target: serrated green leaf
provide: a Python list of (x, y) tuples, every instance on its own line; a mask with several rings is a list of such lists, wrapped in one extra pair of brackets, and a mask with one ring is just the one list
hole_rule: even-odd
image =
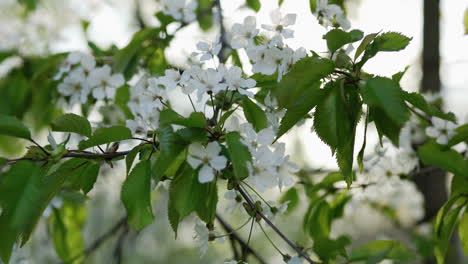
[(314, 57), (307, 57), (300, 60), (292, 66), (291, 70), (285, 75), (283, 77), (281, 81), (275, 89), (273, 89), (273, 94), (278, 100), (279, 106), (283, 108), (289, 108), (293, 105), (297, 105), (297, 101), (302, 99), (305, 95), (309, 94), (310, 90), (315, 88), (318, 81), (332, 73), (334, 70), (334, 64), (331, 60)]
[(395, 146), (399, 146), (399, 137), (401, 130), (404, 126), (399, 125), (389, 117), (387, 115), (383, 110), (377, 107), (369, 107), (369, 115), (374, 122), (378, 132), (380, 139), (384, 135), (391, 140), (391, 141)]
[(0, 135), (5, 135), (14, 137), (27, 139), (31, 139), (31, 134), (28, 128), (20, 121), (14, 117), (6, 115), (0, 114)]
[(237, 180), (240, 181), (248, 177), (249, 175), (248, 165), (252, 160), (251, 154), (247, 147), (241, 141), (241, 137), (238, 132), (231, 132), (226, 135), (226, 139), (227, 147), (232, 164), (234, 168), (234, 174)]
[(160, 154), (156, 161), (153, 172), (154, 177), (158, 180), (165, 174), (167, 170), (176, 159), (180, 152), (185, 148), (187, 144), (178, 134), (173, 131), (172, 127), (168, 126), (169, 127), (161, 127), (158, 133)]
[(216, 210), (218, 201), (218, 193), (217, 186), (215, 181), (204, 184), (202, 184), (202, 189), (203, 187), (202, 193), (206, 196), (200, 200), (196, 209), (197, 214), (201, 220), (208, 224), (214, 224), (216, 214)]
[(411, 93), (404, 91), (402, 91), (403, 96), (404, 100), (425, 113), (430, 116), (435, 116), (448, 121), (456, 122), (456, 118), (454, 114), (450, 112), (449, 113), (445, 113), (443, 112), (435, 106), (431, 104), (429, 104), (426, 100), (421, 94), (417, 93)]
[(69, 113), (70, 114), (65, 114), (59, 117), (53, 121), (51, 125), (52, 131), (69, 132), (76, 133), (87, 137), (91, 137), (92, 132), (91, 125), (87, 119), (81, 116), (75, 114)]
[(243, 107), (244, 114), (248, 122), (251, 123), (255, 130), (258, 132), (263, 129), (268, 127), (268, 123), (266, 114), (256, 103), (252, 102), (249, 98), (245, 97), (244, 97), (242, 101), (242, 109)]
[(93, 134), (88, 140), (81, 141), (79, 144), (79, 149), (81, 150), (100, 145), (116, 142), (132, 138), (131, 131), (127, 127), (119, 126), (109, 127), (101, 128), (97, 129)]
[(143, 150), (150, 149), (152, 148), (152, 146), (148, 144), (140, 144), (132, 149), (126, 156), (126, 174), (128, 174), (129, 173), (131, 169), (135, 159), (138, 154), (139, 153)]
[(329, 205), (325, 200), (321, 200), (315, 207), (312, 208), (313, 212), (309, 220), (309, 224), (308, 228), (310, 237), (315, 238), (328, 238), (331, 230), (331, 209)]
[(346, 122), (346, 113), (342, 110), (344, 110), (344, 106), (339, 93), (339, 87), (333, 83), (329, 83), (325, 89), (326, 95), (319, 103), (316, 108), (314, 115), (314, 122), (313, 124), (314, 130), (321, 140), (329, 146), (334, 153), (338, 145), (338, 127), (342, 122)]
[(418, 149), (418, 153), (419, 157), (424, 164), (434, 166), (464, 177), (468, 179), (468, 163), (461, 154), (454, 150), (449, 149), (445, 151), (442, 146), (435, 143), (427, 143)]
[(371, 58), (375, 56), (379, 52), (388, 52), (399, 51), (405, 48), (409, 43), (411, 39), (399, 33), (395, 32), (387, 32), (376, 36), (370, 44), (366, 46), (364, 54), (360, 62), (356, 66), (360, 68)]
[(287, 110), (285, 115), (281, 121), (279, 129), (277, 139), (283, 135), (296, 124), (304, 118), (318, 103), (322, 101), (326, 94), (324, 90), (319, 89), (321, 82), (317, 82), (308, 89), (292, 104), (287, 107)]
[(176, 131), (176, 134), (183, 140), (188, 144), (189, 144), (193, 142), (207, 143), (209, 139), (208, 134), (206, 130), (202, 128), (184, 128)]
[(151, 164), (149, 160), (142, 160), (136, 165), (126, 179), (122, 186), (121, 195), (121, 199), (126, 209), (129, 223), (132, 227), (139, 231), (153, 222), (154, 217), (151, 204)]
[(386, 259), (400, 261), (410, 261), (415, 259), (415, 253), (411, 251), (408, 247), (402, 243), (398, 241), (386, 240), (379, 240), (377, 241), (373, 241), (365, 244), (352, 251), (349, 257), (348, 261), (351, 262), (360, 261), (364, 261), (376, 256), (382, 259)]
[(246, 0), (246, 4), (248, 7), (256, 12), (258, 12), (260, 10), (261, 6), (260, 0)]
[(177, 236), (178, 225), (182, 219), (199, 208), (203, 208), (206, 201), (206, 186), (210, 185), (209, 183), (205, 184), (199, 183), (196, 173), (188, 164), (184, 164), (183, 168), (179, 172), (171, 182), (169, 190), (168, 214), (171, 225)]
[(0, 257), (4, 262), (8, 263), (14, 243), (18, 242), (18, 245), (24, 245), (27, 241), (43, 212), (51, 200), (59, 190), (65, 179), (63, 171), (59, 171), (48, 175), (46, 173), (49, 169), (51, 165), (41, 168), (41, 164), (25, 161), (21, 161), (11, 166), (10, 170), (0, 176), (0, 206), (2, 209), (0, 216), (0, 234), (2, 234), (2, 239), (0, 239)]
[(325, 34), (323, 37), (327, 42), (327, 46), (330, 52), (333, 53), (345, 45), (351, 43), (361, 40), (363, 37), (363, 32), (359, 30), (353, 30), (349, 32), (346, 32), (340, 29), (333, 29)]
[(398, 83), (390, 79), (383, 77), (376, 77), (368, 80), (362, 92), (363, 99), (365, 103), (372, 107), (377, 107), (383, 110), (386, 114), (389, 117), (397, 124), (401, 126), (408, 120), (410, 116), (409, 111), (405, 103), (402, 95), (402, 91)]
[(361, 43), (356, 50), (356, 52), (354, 57), (355, 61), (366, 49), (369, 44), (377, 37), (378, 33), (372, 33), (374, 34), (369, 34), (365, 36)]

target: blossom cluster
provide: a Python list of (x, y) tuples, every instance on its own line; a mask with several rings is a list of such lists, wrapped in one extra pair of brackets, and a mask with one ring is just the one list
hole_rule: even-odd
[(58, 87), (59, 94), (70, 99), (68, 104), (73, 105), (78, 103), (85, 104), (90, 96), (97, 100), (102, 100), (107, 99), (111, 100), (115, 97), (117, 89), (126, 83), (122, 74), (112, 74), (112, 70), (109, 65), (97, 66), (95, 58), (93, 56), (79, 52), (74, 52), (69, 54), (59, 69), (59, 73), (55, 76), (54, 80), (62, 80)]

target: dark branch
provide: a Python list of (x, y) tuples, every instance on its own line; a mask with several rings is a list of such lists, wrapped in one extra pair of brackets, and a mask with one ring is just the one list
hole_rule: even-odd
[(218, 214), (216, 214), (216, 218), (223, 228), (229, 235), (230, 239), (237, 241), (241, 246), (243, 250), (255, 257), (261, 264), (266, 264), (267, 262), (255, 251), (242, 239), (226, 221)]
[(256, 212), (265, 222), (268, 225), (292, 248), (302, 257), (306, 259), (309, 263), (313, 264), (317, 263), (312, 260), (311, 260), (309, 256), (298, 247), (295, 243), (290, 240), (272, 223), (263, 213), (258, 211), (253, 203), (248, 196), (240, 186), (237, 186), (236, 190), (237, 189), (243, 198), (248, 204), (250, 208)]

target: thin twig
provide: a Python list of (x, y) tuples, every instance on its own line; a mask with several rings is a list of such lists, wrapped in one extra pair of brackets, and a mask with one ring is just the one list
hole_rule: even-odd
[(232, 239), (236, 240), (242, 248), (243, 250), (250, 254), (257, 259), (260, 264), (266, 264), (267, 262), (254, 250), (244, 241), (222, 217), (218, 214), (216, 214), (216, 218), (226, 232), (230, 234), (229, 237)]
[(316, 264), (317, 263), (312, 260), (311, 260), (309, 256), (304, 252), (293, 242), (289, 239), (271, 222), (263, 213), (258, 211), (255, 206), (254, 204), (248, 196), (240, 186), (237, 186), (236, 190), (237, 189), (241, 195), (251, 208), (253, 210), (264, 220), (266, 224), (270, 226), (273, 230), (275, 232), (292, 248), (302, 257), (312, 264)]
[(34, 144), (42, 150), (40, 151), (43, 151), (48, 157), (50, 154), (50, 153), (46, 151), (43, 147), (34, 140), (31, 138), (28, 140), (30, 141)]

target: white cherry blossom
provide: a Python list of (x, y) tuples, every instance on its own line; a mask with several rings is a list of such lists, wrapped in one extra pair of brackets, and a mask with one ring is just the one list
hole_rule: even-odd
[(109, 99), (113, 99), (115, 96), (117, 88), (123, 85), (125, 82), (124, 78), (122, 74), (116, 74), (112, 75), (110, 66), (104, 65), (103, 67), (97, 68), (92, 71), (89, 76), (88, 80), (92, 88), (92, 93), (93, 97), (99, 100), (105, 99), (105, 98)]
[(67, 97), (70, 97), (69, 101), (70, 105), (78, 103), (82, 103), (83, 104), (87, 102), (88, 95), (90, 94), (90, 88), (85, 79), (84, 73), (81, 71), (75, 71), (71, 74), (64, 78), (63, 82), (58, 85), (57, 89), (60, 94)]
[(163, 13), (172, 17), (177, 20), (181, 20), (187, 23), (194, 21), (196, 18), (195, 12), (197, 7), (197, 1), (191, 0), (162, 0), (161, 2), (163, 6)]
[(287, 14), (283, 17), (279, 9), (275, 9), (270, 13), (270, 17), (273, 23), (273, 25), (268, 25), (262, 24), (262, 28), (266, 30), (275, 32), (285, 38), (293, 38), (294, 36), (294, 31), (291, 29), (285, 28), (295, 24), (296, 20), (296, 14)]
[(250, 78), (246, 79), (242, 78), (242, 72), (241, 68), (236, 66), (233, 66), (226, 70), (224, 78), (225, 78), (228, 90), (237, 91), (241, 94), (245, 95), (249, 97), (253, 97), (253, 93), (247, 90), (246, 89), (254, 87), (256, 85), (256, 81)]
[(205, 255), (208, 248), (208, 246), (209, 242), (213, 240), (217, 242), (218, 243), (224, 243), (224, 238), (220, 237), (221, 233), (214, 230), (209, 230), (204, 223), (199, 220), (198, 219), (194, 228), (195, 232), (195, 237), (194, 237), (196, 242), (200, 248), (200, 255), (203, 256)]
[(210, 43), (201, 41), (196, 44), (197, 48), (200, 52), (194, 52), (193, 51), (192, 56), (196, 56), (201, 55), (200, 60), (201, 61), (205, 61), (213, 59), (213, 57), (217, 56), (221, 50), (222, 46), (220, 42), (220, 37), (218, 36), (214, 42)]
[(218, 154), (222, 151), (220, 145), (216, 142), (211, 142), (205, 147), (199, 143), (193, 143), (189, 145), (187, 161), (194, 170), (200, 168), (198, 174), (198, 178), (200, 183), (204, 183), (213, 181), (215, 176), (215, 172), (224, 169), (226, 166), (227, 161), (226, 157)]
[(455, 128), (457, 127), (455, 123), (435, 117), (431, 117), (432, 126), (426, 128), (426, 134), (430, 137), (435, 138), (437, 143), (442, 144), (447, 144), (451, 138), (455, 135)]
[(317, 5), (316, 10), (314, 14), (319, 20), (322, 25), (327, 28), (330, 26), (339, 26), (346, 30), (350, 29), (350, 23), (345, 16), (344, 12), (339, 5), (332, 4), (328, 4), (328, 0), (317, 0)]
[(259, 31), (256, 26), (256, 18), (253, 16), (248, 16), (244, 19), (243, 24), (236, 23), (232, 26), (231, 35), (231, 40), (230, 44), (233, 49), (238, 49), (245, 48), (249, 45), (253, 44), (254, 37), (258, 35)]
[(224, 78), (223, 73), (214, 69), (211, 68), (209, 69), (197, 71), (195, 74), (192, 74), (193, 80), (192, 78), (191, 84), (194, 85), (197, 91), (198, 100), (201, 101), (205, 93), (213, 93), (215, 94), (226, 89), (227, 84), (223, 82)]

